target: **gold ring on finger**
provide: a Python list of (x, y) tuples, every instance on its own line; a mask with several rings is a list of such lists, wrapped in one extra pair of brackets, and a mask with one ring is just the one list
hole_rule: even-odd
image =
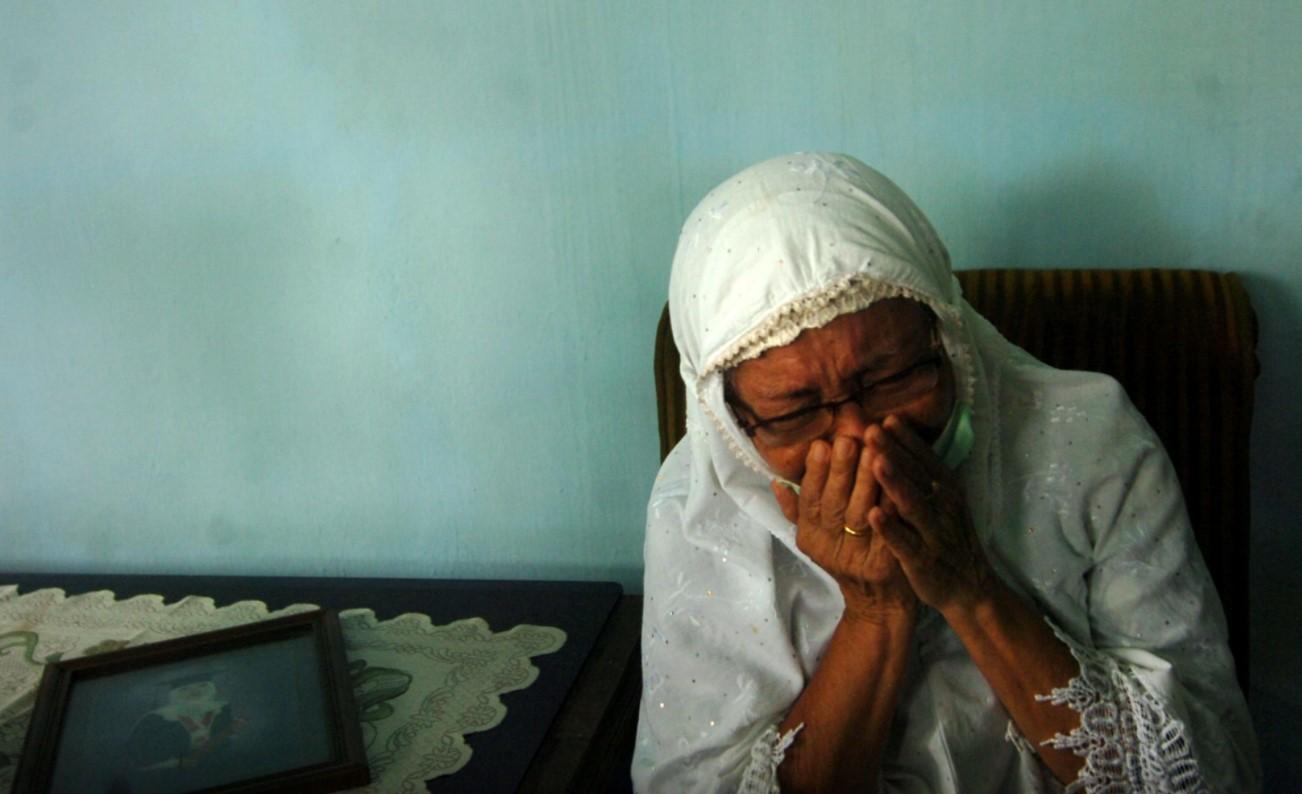
[(843, 526), (844, 532), (857, 537), (865, 535), (867, 531), (866, 529), (854, 529), (847, 524)]

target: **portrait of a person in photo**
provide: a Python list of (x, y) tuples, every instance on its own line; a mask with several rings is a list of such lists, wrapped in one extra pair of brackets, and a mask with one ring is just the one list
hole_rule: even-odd
[(229, 701), (221, 697), (212, 671), (201, 671), (165, 681), (166, 702), (143, 716), (132, 728), (128, 748), (133, 766), (139, 770), (176, 769), (190, 767), (209, 761), (247, 723), (244, 718), (233, 718)]

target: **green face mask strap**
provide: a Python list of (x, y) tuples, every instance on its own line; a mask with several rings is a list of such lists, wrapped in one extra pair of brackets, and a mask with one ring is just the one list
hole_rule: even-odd
[(957, 402), (949, 421), (941, 435), (933, 445), (933, 450), (948, 469), (955, 469), (964, 461), (970, 452), (974, 441), (974, 434), (972, 429), (970, 408), (966, 403)]

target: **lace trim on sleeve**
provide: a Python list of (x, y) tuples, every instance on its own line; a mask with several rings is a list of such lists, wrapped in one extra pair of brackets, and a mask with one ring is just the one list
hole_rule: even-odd
[(803, 723), (779, 736), (776, 725), (769, 727), (756, 741), (751, 748), (751, 758), (738, 789), (738, 794), (780, 794), (777, 773), (777, 769), (798, 733), (803, 727)]
[(1066, 792), (1105, 792), (1140, 791), (1161, 794), (1181, 794), (1207, 791), (1183, 724), (1165, 711), (1161, 702), (1147, 690), (1133, 672), (1104, 653), (1081, 646), (1048, 621), (1058, 638), (1068, 645), (1082, 671), (1064, 687), (1055, 689), (1048, 695), (1036, 695), (1037, 700), (1070, 707), (1080, 715), (1080, 725), (1068, 735), (1057, 734), (1041, 744), (1070, 751), (1086, 760), (1076, 780), (1066, 788)]

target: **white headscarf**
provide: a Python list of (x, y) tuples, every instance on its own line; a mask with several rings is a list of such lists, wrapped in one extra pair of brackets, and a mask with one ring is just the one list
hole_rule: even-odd
[[(960, 400), (973, 407), (978, 441), (989, 438), (990, 398), (982, 389), (981, 360), (973, 354), (973, 331), (989, 330), (992, 345), (1003, 341), (963, 299), (946, 250), (925, 216), (892, 181), (852, 157), (833, 154), (797, 154), (760, 163), (727, 180), (704, 198), (684, 224), (670, 280), (670, 316), (687, 395), (688, 439), (700, 487), (692, 489), (686, 518), (688, 525), (701, 526), (724, 505), (735, 504), (794, 549), (794, 527), (780, 514), (767, 485), (778, 476), (763, 461), (725, 403), (723, 383), (726, 370), (773, 347), (789, 344), (805, 329), (821, 327), (842, 314), (858, 311), (883, 298), (906, 297), (925, 303), (937, 314), (943, 346), (954, 365)], [(980, 478), (986, 471), (982, 459), (989, 445), (978, 445), (975, 463), (964, 470)]]
[[(886, 177), (848, 156), (812, 154), (769, 160), (736, 175), (707, 195), (684, 224), (670, 282), (670, 311), (675, 342), (681, 355), (681, 374), (697, 404), (714, 420), (724, 419), (721, 372), (770, 348), (790, 343), (804, 329), (820, 327), (841, 314), (860, 310), (885, 297), (907, 297), (928, 304), (940, 318), (945, 346), (958, 368), (963, 396), (971, 403), (975, 374), (963, 323), (970, 310), (951, 271), (948, 253), (921, 211)], [(720, 429), (741, 461), (763, 474), (767, 470), (734, 422), (720, 422)]]
[[(970, 406), (975, 443), (957, 472), (990, 561), (1010, 587), (1037, 603), (1081, 659), (1101, 636), (1130, 648), (1158, 648), (1141, 659), (1130, 649), (1125, 671), (1171, 706), (1163, 720), (1201, 718), (1230, 725), (1235, 737), (1199, 760), (1230, 780), (1251, 767), (1252, 737), (1224, 641), (1224, 621), (1187, 524), (1174, 475), (1160, 445), (1115, 382), (1101, 375), (1053, 371), (1007, 342), (964, 301), (945, 249), (920, 209), (887, 178), (851, 157), (833, 154), (798, 154), (762, 162), (730, 178), (705, 197), (684, 224), (670, 282), (670, 313), (687, 395), (687, 434), (662, 465), (648, 508), (643, 656), (644, 691), (633, 777), (641, 791), (715, 791), (739, 784), (769, 791), (782, 748), (773, 729), (805, 686), (844, 606), (836, 583), (795, 547), (795, 528), (782, 515), (768, 487), (774, 474), (756, 452), (724, 402), (723, 373), (732, 366), (885, 297), (907, 297), (927, 304), (937, 315), (943, 345), (955, 368), (960, 399)], [(908, 730), (888, 749), (887, 780), (914, 780), (934, 790), (953, 789), (955, 770), (984, 768), (990, 792), (1047, 785), (1043, 768), (1026, 748), (1003, 741), (1008, 718), (942, 618), (924, 607), (915, 634), (916, 653), (900, 704)], [(1122, 588), (1133, 554), (1142, 557), (1154, 585)], [(1192, 642), (1200, 655), (1183, 680), (1172, 672)], [(1145, 515), (1143, 529), (1120, 520), (1122, 506)], [(1157, 600), (1147, 613), (1130, 608), (1140, 598)], [(1120, 669), (1114, 657), (1103, 655), (1100, 669)], [(962, 724), (962, 735), (945, 736), (949, 723)], [(1189, 702), (1178, 696), (1191, 686), (1199, 695)], [(1105, 610), (1109, 597), (1119, 605), (1117, 615)], [(1160, 656), (1163, 640), (1179, 647)]]

